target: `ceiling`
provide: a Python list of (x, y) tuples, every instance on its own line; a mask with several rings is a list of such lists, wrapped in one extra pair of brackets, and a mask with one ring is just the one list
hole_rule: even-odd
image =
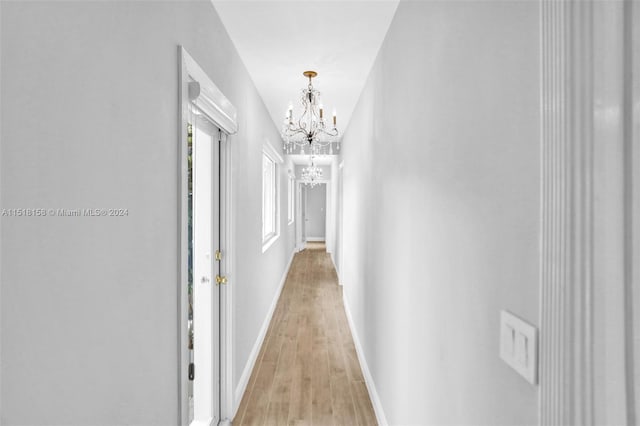
[(294, 106), (296, 118), (301, 114), (300, 93), (308, 81), (301, 73), (306, 70), (315, 70), (319, 74), (314, 80), (314, 87), (321, 92), (323, 103), (328, 116), (336, 108), (339, 129), (341, 133), (345, 130), (398, 5), (398, 0), (302, 1), (278, 1), (212, 0), (217, 11), (238, 52), (255, 84), (276, 126), (280, 130), (286, 109), (291, 102)]

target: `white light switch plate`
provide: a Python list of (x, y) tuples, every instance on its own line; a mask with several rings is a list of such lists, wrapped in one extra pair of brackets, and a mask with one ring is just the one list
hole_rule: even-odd
[(500, 357), (510, 366), (532, 384), (537, 384), (538, 345), (537, 328), (512, 314), (507, 311), (501, 310), (500, 333)]

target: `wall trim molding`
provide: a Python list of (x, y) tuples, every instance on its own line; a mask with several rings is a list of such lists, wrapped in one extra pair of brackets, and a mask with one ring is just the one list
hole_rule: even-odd
[(630, 158), (633, 152), (632, 113), (632, 18), (634, 1), (601, 2), (574, 0), (540, 0), (541, 66), (541, 251), (540, 294), (541, 298), (540, 395), (540, 425), (635, 424), (632, 348), (633, 313), (629, 303), (634, 265), (632, 259), (631, 180), (637, 168)]
[(234, 105), (230, 102), (202, 69), (186, 51), (182, 46), (180, 46), (182, 59), (193, 80), (187, 83), (185, 93), (189, 101), (212, 120), (220, 128), (226, 133), (232, 135), (238, 132), (237, 111)]
[(235, 417), (243, 396), (247, 387), (261, 348), (263, 344), (270, 324), (287, 277), (292, 264), (293, 259), (297, 251), (294, 247), (284, 271), (279, 284), (265, 318), (239, 380), (234, 393), (234, 404), (231, 418)]
[(543, 425), (593, 425), (593, 320), (593, 171), (594, 134), (593, 129), (593, 3), (576, 0), (540, 0), (541, 66), (541, 169), (540, 314), (539, 423)]
[(231, 144), (228, 134), (222, 133), (220, 144), (220, 157), (221, 199), (224, 204), (220, 210), (221, 215), (220, 220), (221, 225), (220, 246), (225, 252), (222, 260), (219, 264), (220, 275), (228, 277), (228, 285), (220, 287), (220, 342), (221, 347), (220, 356), (220, 402), (221, 424), (230, 421), (229, 417), (233, 411), (233, 382), (234, 360), (234, 331), (233, 299), (235, 284), (235, 274), (236, 268), (234, 220), (235, 205), (234, 200), (234, 183), (232, 178), (233, 160)]
[(387, 421), (379, 395), (372, 376), (365, 358), (364, 351), (362, 346), (354, 323), (346, 296), (343, 291), (343, 303), (347, 319), (354, 343), (357, 355), (371, 400), (376, 416), (377, 421), (380, 426), (387, 426), (390, 424)]

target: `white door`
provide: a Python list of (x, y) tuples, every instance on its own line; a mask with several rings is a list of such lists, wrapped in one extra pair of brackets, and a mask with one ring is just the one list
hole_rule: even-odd
[(191, 385), (189, 423), (194, 426), (206, 426), (217, 425), (219, 420), (219, 378), (220, 374), (219, 361), (219, 290), (215, 281), (215, 249), (219, 247), (219, 133), (219, 129), (198, 114), (195, 120), (193, 131), (192, 168), (192, 205), (193, 277), (191, 306), (192, 312), (192, 332), (190, 377)]
[(309, 185), (306, 189), (305, 204), (304, 212), (305, 218), (305, 228), (304, 235), (306, 241), (326, 241), (326, 208), (327, 198), (326, 194), (327, 186), (324, 182), (311, 187)]

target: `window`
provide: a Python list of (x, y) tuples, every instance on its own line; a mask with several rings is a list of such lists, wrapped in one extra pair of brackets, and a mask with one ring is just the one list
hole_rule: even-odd
[(274, 236), (276, 232), (276, 207), (275, 203), (276, 187), (276, 172), (276, 163), (265, 153), (263, 153), (262, 163), (263, 169), (263, 192), (262, 196), (263, 208), (262, 232), (263, 242), (264, 242)]
[(288, 224), (290, 225), (294, 222), (295, 218), (294, 214), (295, 212), (294, 208), (295, 204), (295, 191), (294, 193), (295, 185), (295, 178), (290, 175), (288, 181)]
[(265, 141), (262, 158), (262, 231), (263, 253), (276, 241), (279, 236), (279, 194), (278, 183), (279, 181), (278, 164), (282, 162), (282, 158), (272, 147), (268, 141)]

